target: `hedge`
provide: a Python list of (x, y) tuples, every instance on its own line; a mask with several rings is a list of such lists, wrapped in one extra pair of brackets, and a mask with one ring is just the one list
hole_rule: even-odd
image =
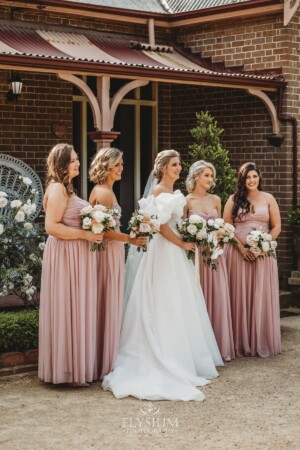
[(0, 353), (24, 351), (38, 348), (38, 332), (39, 312), (36, 308), (32, 310), (25, 310), (14, 312), (0, 312)]

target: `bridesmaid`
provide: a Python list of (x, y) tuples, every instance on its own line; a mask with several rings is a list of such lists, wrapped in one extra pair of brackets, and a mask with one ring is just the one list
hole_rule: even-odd
[[(118, 347), (123, 311), (124, 287), (125, 256), (124, 243), (129, 243), (138, 246), (142, 246), (147, 242), (145, 237), (130, 238), (128, 234), (121, 233), (118, 228), (118, 231), (112, 231), (105, 233), (104, 243), (105, 249), (97, 252), (97, 269), (98, 289), (97, 312), (97, 349), (96, 372), (98, 377), (102, 378), (112, 370)], [(91, 205), (99, 204), (117, 209), (121, 212), (121, 209), (118, 203), (113, 190), (113, 186), (115, 182), (121, 180), (123, 169), (123, 154), (118, 148), (104, 148), (98, 151), (91, 164), (89, 173), (91, 181), (95, 183), (89, 199)]]
[(76, 153), (71, 145), (65, 144), (57, 144), (50, 152), (47, 161), (47, 167), (48, 171), (44, 201), (46, 231), (49, 235), (44, 252), (41, 283), (39, 326), (39, 355), (38, 376), (42, 381), (54, 383), (68, 383), (73, 387), (88, 387), (88, 383), (97, 379), (94, 372), (96, 336), (96, 303), (97, 299), (95, 286), (96, 280), (96, 258), (94, 253), (90, 252), (90, 242), (101, 243), (103, 234), (96, 234), (81, 229), (79, 212), (84, 207), (89, 206), (87, 202), (81, 199), (75, 194), (72, 183), (73, 178), (79, 175), (79, 161)]
[[(204, 265), (201, 255), (201, 251), (199, 248), (199, 261), (200, 281), (206, 303), (208, 312), (221, 355), (224, 361), (229, 361), (235, 358), (232, 327), (231, 313), (229, 292), (227, 271), (224, 256), (219, 257), (217, 270), (213, 270), (209, 267)], [(196, 214), (206, 220), (215, 219), (221, 216), (221, 201), (219, 197), (208, 192), (214, 185), (214, 180), (216, 176), (216, 172), (214, 166), (210, 163), (201, 160), (196, 162), (190, 167), (188, 176), (186, 180), (186, 188), (189, 193), (187, 197), (186, 215)]]
[(229, 248), (226, 255), (229, 280), (235, 349), (237, 356), (259, 356), (264, 357), (278, 355), (281, 351), (279, 291), (277, 262), (273, 257), (257, 258), (244, 245), (248, 234), (254, 228), (258, 229), (262, 228), (271, 234), (273, 241), (277, 238), (281, 230), (281, 221), (279, 208), (275, 199), (271, 194), (262, 191), (262, 179), (259, 168), (252, 162), (247, 162), (241, 166), (238, 172), (237, 187), (235, 194), (228, 199), (224, 212), (224, 221), (233, 223), (236, 229), (237, 246)]

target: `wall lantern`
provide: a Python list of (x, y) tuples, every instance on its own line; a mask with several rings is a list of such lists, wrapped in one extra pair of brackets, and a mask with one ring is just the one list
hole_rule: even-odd
[(10, 102), (18, 101), (19, 96), (21, 95), (23, 83), (19, 76), (16, 74), (12, 74), (11, 80), (10, 83), (10, 88), (8, 92), (7, 93), (7, 100)]

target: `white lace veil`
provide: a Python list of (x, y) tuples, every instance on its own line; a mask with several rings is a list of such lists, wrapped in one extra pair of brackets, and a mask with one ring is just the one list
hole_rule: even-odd
[[(129, 245), (129, 248), (126, 261), (125, 270), (125, 283), (124, 306), (124, 312), (127, 305), (131, 292), (134, 283), (135, 277), (143, 255), (142, 251), (138, 252), (137, 247), (133, 245)], [(153, 170), (149, 176), (143, 194), (143, 198), (147, 198), (152, 193), (153, 189), (157, 183), (157, 180), (153, 176)]]

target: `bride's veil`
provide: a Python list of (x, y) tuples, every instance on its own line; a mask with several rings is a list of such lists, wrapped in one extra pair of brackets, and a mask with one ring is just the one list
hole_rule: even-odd
[[(126, 261), (125, 270), (125, 283), (124, 306), (124, 312), (128, 302), (137, 271), (143, 255), (142, 251), (138, 252), (136, 245), (129, 245), (129, 248)], [(147, 198), (152, 193), (153, 189), (157, 183), (157, 180), (153, 176), (153, 170), (149, 176), (143, 194), (143, 198)]]

